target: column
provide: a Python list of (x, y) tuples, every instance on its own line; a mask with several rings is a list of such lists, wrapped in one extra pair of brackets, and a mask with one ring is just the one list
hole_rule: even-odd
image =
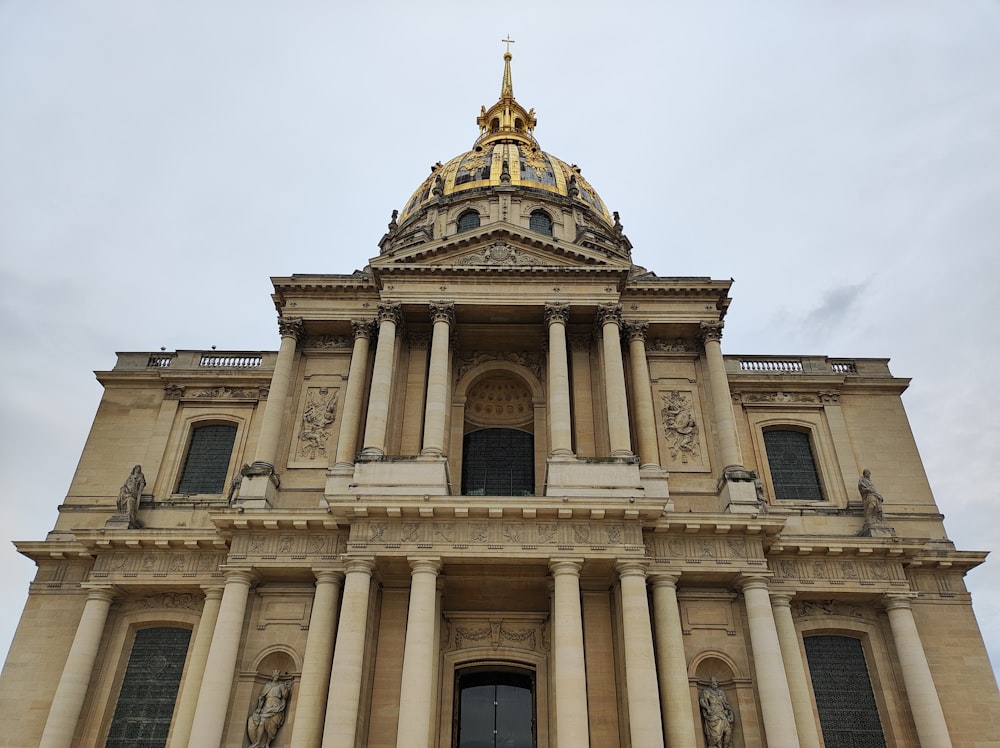
[(624, 652), (631, 745), (655, 748), (664, 746), (663, 731), (659, 706), (656, 668), (646, 588), (646, 576), (645, 565), (638, 561), (622, 561), (616, 565), (621, 586)]
[(282, 425), (287, 410), (286, 402), (289, 392), (295, 352), (298, 339), (302, 336), (305, 329), (301, 318), (279, 318), (278, 323), (281, 341), (263, 414), (253, 467), (258, 469), (257, 475), (269, 475), (273, 473), (277, 457), (278, 441)]
[(555, 716), (557, 740), (557, 748), (580, 748), (589, 745), (589, 731), (579, 575), (583, 559), (552, 559), (550, 563), (550, 569), (554, 578), (553, 629)]
[(640, 469), (644, 468), (648, 469), (660, 467), (655, 413), (650, 384), (650, 377), (645, 347), (645, 340), (648, 327), (647, 322), (630, 322), (625, 325), (629, 346), (634, 409), (638, 430), (637, 439), (640, 462)]
[(548, 329), (548, 391), (550, 438), (550, 455), (572, 455), (571, 420), (566, 326), (569, 314), (569, 304), (550, 303), (545, 305), (545, 319)]
[(440, 641), (434, 635), (436, 627), (437, 589), (437, 578), (442, 566), (439, 558), (410, 558), (411, 574), (411, 584), (404, 649), (398, 716), (397, 748), (425, 748), (431, 743), (431, 727), (434, 693), (432, 686), (436, 654)]
[(598, 313), (598, 318), (602, 333), (605, 381), (611, 456), (632, 456), (629, 425), (623, 361), (620, 340), (621, 308), (617, 303), (600, 306)]
[(191, 731), (189, 748), (217, 748), (221, 744), (243, 627), (246, 605), (251, 585), (255, 579), (254, 573), (247, 568), (226, 571), (226, 582), (207, 660)]
[(375, 456), (385, 455), (385, 442), (395, 355), (395, 342), (397, 327), (401, 320), (400, 303), (379, 303), (377, 316), (379, 327), (374, 366), (370, 391), (364, 441), (363, 454)]
[(890, 593), (885, 596), (885, 606), (912, 714), (921, 746), (939, 748), (948, 748), (952, 745), (940, 702), (914, 619), (910, 603), (910, 593)]
[(328, 569), (314, 571), (317, 581), (309, 624), (309, 629), (298, 692), (295, 720), (292, 725), (291, 748), (314, 748), (319, 745), (322, 737), (326, 700), (331, 670), (338, 601), (344, 574), (339, 571)]
[(335, 467), (352, 467), (357, 453), (357, 443), (367, 371), (369, 346), (373, 328), (371, 320), (352, 320), (354, 341), (344, 401), (342, 419), (335, 459)]
[(770, 592), (771, 604), (790, 693), (799, 743), (802, 748), (821, 748), (818, 726), (814, 715), (809, 684), (790, 607), (790, 601), (794, 593), (784, 592)]
[(677, 597), (678, 575), (654, 574), (651, 578), (653, 597), (653, 609), (657, 648), (660, 703), (665, 723), (666, 741), (669, 748), (697, 748), (696, 725), (691, 698), (681, 621)]
[(169, 745), (175, 748), (187, 748), (197, 703), (223, 595), (223, 586), (204, 587), (205, 598), (200, 618), (186, 667), (183, 685), (170, 734)]
[(39, 744), (40, 748), (69, 748), (80, 716), (111, 604), (118, 591), (112, 586), (90, 587), (77, 630), (52, 701), (45, 727)]
[(355, 748), (357, 726), (367, 629), (370, 583), (375, 564), (373, 558), (352, 558), (347, 563), (341, 615), (337, 632), (327, 699), (322, 748)]
[(748, 623), (755, 675), (755, 683), (760, 701), (767, 744), (784, 748), (795, 748), (799, 746), (790, 694), (774, 619), (769, 599), (767, 578), (762, 577), (744, 577), (741, 583)]
[(725, 368), (725, 364), (721, 349), (723, 322), (701, 322), (699, 336), (704, 344), (711, 396), (713, 416), (716, 423), (720, 457), (724, 470), (742, 466), (742, 459), (738, 442), (732, 404), (732, 397)]
[(424, 439), (421, 455), (443, 456), (445, 452), (445, 425), (449, 391), (448, 380), (450, 328), (454, 323), (454, 303), (447, 301), (430, 302), (430, 308), (433, 325), (424, 422)]

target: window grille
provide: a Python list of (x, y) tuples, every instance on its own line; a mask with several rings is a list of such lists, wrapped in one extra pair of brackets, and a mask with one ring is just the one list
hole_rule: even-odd
[(791, 500), (822, 501), (823, 497), (808, 432), (776, 429), (765, 431), (763, 437), (776, 500)]
[(553, 234), (553, 222), (550, 216), (545, 211), (537, 210), (531, 213), (529, 220), (529, 226), (530, 230), (550, 236)]
[(467, 495), (506, 496), (534, 495), (534, 452), (533, 435), (516, 429), (502, 428), (488, 428), (471, 432), (465, 436), (462, 463), (462, 494)]
[(804, 637), (804, 642), (825, 748), (885, 748), (886, 744), (861, 642), (853, 637), (825, 635)]
[(458, 231), (462, 232), (474, 229), (480, 227), (480, 216), (478, 212), (471, 210), (461, 214), (458, 219)]
[(223, 494), (237, 430), (236, 425), (226, 424), (213, 424), (195, 428), (192, 432), (188, 452), (176, 492), (184, 494)]
[(191, 635), (190, 629), (171, 627), (158, 627), (137, 630), (106, 743), (104, 748), (165, 748)]

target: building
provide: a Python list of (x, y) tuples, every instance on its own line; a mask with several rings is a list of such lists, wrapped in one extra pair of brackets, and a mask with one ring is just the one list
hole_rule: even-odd
[(278, 352), (187, 351), (119, 354), (115, 369), (97, 374), (106, 391), (56, 526), (44, 541), (17, 543), (39, 568), (0, 685), (3, 702), (23, 705), (0, 745), (57, 747), (426, 746), (688, 746), (979, 746), (1000, 744), (1000, 700), (962, 576), (986, 555), (957, 549), (948, 541), (900, 401), (908, 380), (892, 376), (885, 360), (723, 355), (720, 344), (731, 282), (662, 276), (633, 265), (623, 228), (577, 168), (539, 149), (535, 113), (516, 102), (507, 53), (499, 100), (480, 112), (474, 147), (434, 169), (397, 215), (364, 272), (273, 278), (281, 341)]

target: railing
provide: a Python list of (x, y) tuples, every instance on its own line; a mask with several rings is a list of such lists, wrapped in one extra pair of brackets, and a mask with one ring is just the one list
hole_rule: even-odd
[(205, 368), (259, 368), (261, 365), (262, 357), (259, 355), (219, 355), (203, 354), (200, 359), (199, 366)]
[(173, 354), (151, 354), (148, 359), (147, 367), (152, 368), (169, 368), (173, 359)]
[(744, 371), (776, 372), (793, 373), (803, 373), (803, 368), (802, 361), (797, 359), (769, 359), (765, 360), (751, 359), (740, 359), (740, 369)]
[(831, 366), (834, 372), (838, 374), (857, 374), (857, 364), (853, 361), (831, 361)]

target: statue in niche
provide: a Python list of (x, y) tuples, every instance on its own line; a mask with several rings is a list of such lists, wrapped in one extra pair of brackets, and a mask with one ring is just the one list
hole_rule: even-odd
[(894, 531), (886, 525), (883, 510), (884, 498), (876, 489), (871, 477), (871, 469), (865, 468), (858, 482), (858, 489), (864, 505), (864, 523), (862, 529), (859, 533), (860, 536), (880, 536), (893, 535)]
[(257, 701), (256, 707), (249, 717), (247, 723), (247, 732), (251, 743), (249, 748), (269, 748), (283, 722), (292, 684), (291, 680), (280, 680), (280, 674), (279, 670), (274, 670), (270, 680), (263, 687)]
[(707, 748), (732, 748), (733, 742), (733, 733), (735, 722), (735, 713), (730, 705), (724, 692), (718, 685), (717, 679), (713, 677), (709, 686), (701, 691), (699, 699)]
[(129, 528), (138, 527), (137, 513), (141, 495), (146, 485), (146, 480), (140, 465), (135, 465), (124, 483), (120, 489), (117, 501), (117, 511), (128, 518)]

